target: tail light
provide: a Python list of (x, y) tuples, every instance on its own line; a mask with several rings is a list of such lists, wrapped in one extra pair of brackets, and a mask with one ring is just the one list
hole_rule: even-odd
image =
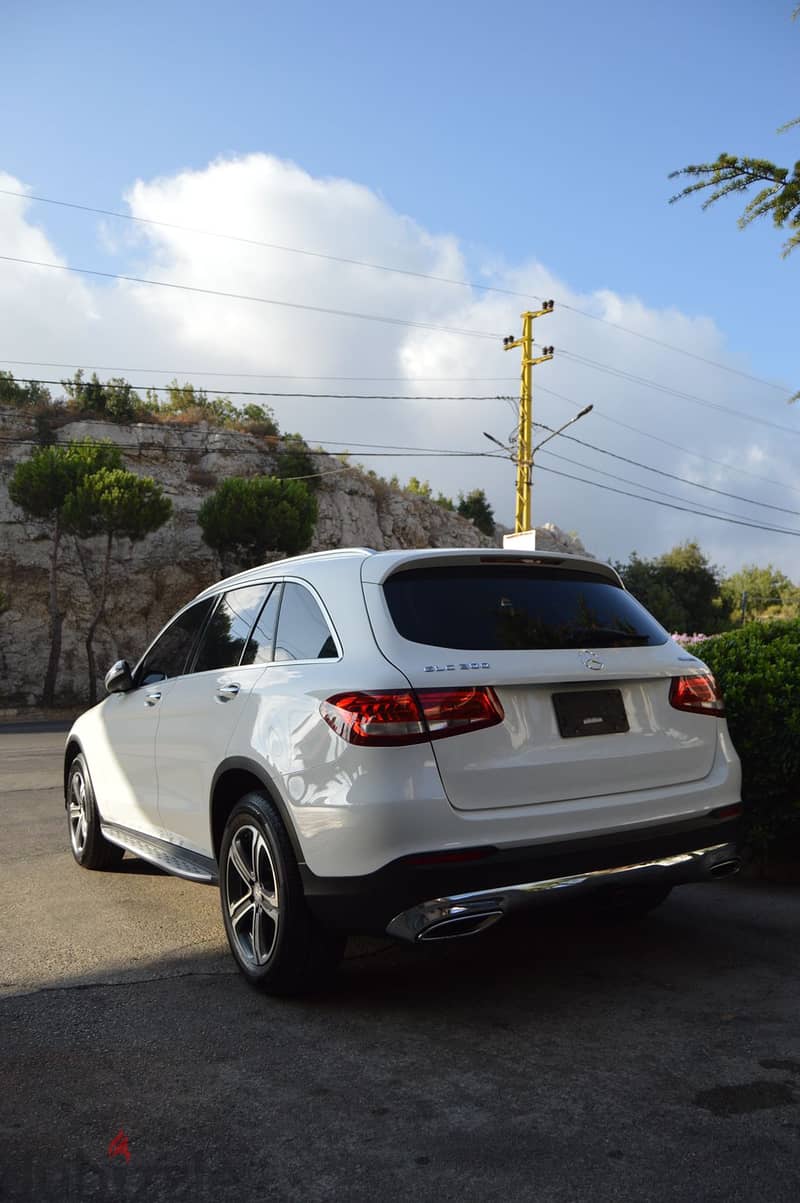
[(451, 688), (393, 691), (354, 692), (337, 694), (320, 704), (320, 713), (331, 728), (346, 741), (356, 745), (386, 746), (414, 744), (493, 726), (503, 721), (504, 711), (493, 689), (486, 687)]
[(724, 702), (720, 689), (711, 673), (672, 678), (670, 688), (669, 699), (672, 706), (677, 709), (690, 712), (721, 717), (725, 715)]

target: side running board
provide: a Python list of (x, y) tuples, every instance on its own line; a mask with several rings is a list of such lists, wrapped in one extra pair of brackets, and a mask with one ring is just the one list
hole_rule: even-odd
[(173, 875), (199, 882), (215, 885), (218, 881), (218, 871), (216, 863), (213, 859), (161, 839), (111, 823), (101, 823), (101, 832), (106, 839)]

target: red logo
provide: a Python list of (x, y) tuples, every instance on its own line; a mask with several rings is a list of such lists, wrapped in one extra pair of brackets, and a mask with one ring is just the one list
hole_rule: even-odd
[(121, 1128), (116, 1136), (110, 1142), (108, 1148), (108, 1157), (113, 1158), (117, 1156), (124, 1156), (126, 1163), (130, 1163), (130, 1155), (127, 1137)]

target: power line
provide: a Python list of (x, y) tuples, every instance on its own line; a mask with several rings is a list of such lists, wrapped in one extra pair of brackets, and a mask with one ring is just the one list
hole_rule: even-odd
[(381, 315), (370, 314), (235, 293), (220, 290), (126, 275), (5, 255), (0, 255), (0, 260), (59, 271), (165, 288), (292, 309), (432, 331), (494, 340), (502, 337), (496, 333), (451, 327)]
[[(708, 462), (729, 472), (734, 472), (745, 475), (774, 487), (800, 494), (800, 489), (771, 479), (734, 464), (727, 463), (700, 453), (695, 449), (686, 448), (660, 436), (603, 413), (595, 402), (594, 416), (606, 422), (613, 424), (687, 455)], [(581, 403), (543, 385), (537, 385), (538, 390), (576, 407), (580, 407)]]
[[(206, 395), (282, 398), (365, 400), (483, 401), (504, 400), (515, 406), (515, 398), (502, 395), (436, 395), (414, 394), (346, 394), (249, 390), (213, 389), (201, 388)], [(573, 436), (565, 435), (563, 437), (621, 461), (701, 489), (765, 508), (792, 514), (800, 512), (742, 496), (699, 483), (597, 446)], [(596, 416), (639, 434), (730, 471), (738, 471), (776, 487), (796, 492), (800, 491), (791, 487), (703, 455), (596, 411)], [(60, 380), (17, 377), (17, 382), (55, 386), (65, 383)], [(170, 391), (171, 386), (129, 384), (134, 391)], [(539, 390), (578, 407), (578, 402), (540, 384)], [(543, 429), (553, 431), (545, 423), (533, 423)], [(100, 370), (135, 370), (106, 368)], [(103, 382), (109, 387), (122, 387)]]
[(214, 231), (172, 222), (140, 217), (132, 214), (0, 188), (0, 194), (119, 219), (134, 223), (181, 231), (267, 249), (354, 266), (445, 284), (490, 292), (527, 299), (538, 299), (529, 294), (494, 286), (427, 273), (308, 249), (289, 246), (218, 231)]
[[(680, 496), (656, 488), (645, 483), (617, 475), (598, 468), (594, 465), (588, 465), (582, 462), (552, 451), (548, 448), (541, 453), (580, 468), (638, 488), (644, 488), (649, 492), (675, 501), (682, 502), (688, 500)], [(738, 517), (748, 520), (752, 520), (752, 516), (744, 515), (735, 512), (731, 513), (716, 506), (704, 504), (704, 511), (696, 511), (701, 517), (704, 512), (730, 517)]]
[(660, 392), (735, 417), (796, 435), (800, 435), (800, 428), (792, 427), (718, 403), (649, 379), (577, 354), (559, 346), (559, 353), (575, 362)]
[(800, 537), (800, 530), (794, 530), (767, 526), (731, 517), (724, 517), (711, 513), (705, 513), (669, 502), (659, 500), (640, 494), (633, 493), (555, 469), (545, 467), (540, 465), (537, 470), (545, 472), (638, 500), (671, 509), (691, 514), (696, 517), (705, 517), (724, 522), (753, 529), (775, 533), (786, 534)]
[[(394, 400), (413, 401), (417, 400), (432, 401), (479, 401), (508, 400), (506, 396), (492, 395), (452, 395), (321, 393), (297, 391), (292, 392), (251, 390), (209, 389), (198, 386), (197, 391), (207, 395), (280, 398), (292, 399)], [(174, 385), (148, 385), (134, 384), (127, 381), (122, 385), (107, 381), (101, 382), (103, 387), (120, 390), (126, 387), (139, 392), (155, 391), (168, 392), (174, 391)], [(64, 384), (61, 380), (18, 377), (17, 382), (22, 383), (55, 386)], [(87, 388), (92, 386), (92, 381), (81, 381), (76, 388)], [(188, 386), (177, 385), (179, 390)]]
[[(351, 394), (238, 390), (202, 389), (206, 395), (293, 399), (379, 400), (384, 401), (484, 401), (499, 400), (514, 401), (510, 397), (498, 395), (483, 396), (479, 395), (365, 394)], [(675, 474), (612, 452), (574, 436), (564, 434), (563, 437), (600, 453), (685, 484), (753, 505), (799, 516), (800, 512), (734, 494), (692, 481)], [(134, 391), (154, 391), (171, 392), (171, 386), (149, 386), (125, 382)], [(18, 377), (20, 383), (47, 385), (57, 385), (63, 382), (56, 380)], [(554, 428), (535, 421), (534, 426), (553, 432)], [(111, 388), (123, 386), (106, 385)], [(578, 464), (581, 468), (587, 465)]]
[(445, 382), (449, 383), (464, 382), (509, 382), (518, 380), (517, 376), (478, 377), (474, 376), (459, 377), (359, 376), (338, 376), (282, 374), (274, 373), (245, 373), (239, 372), (152, 368), (100, 365), (88, 363), (68, 363), (48, 361), (31, 361), (0, 358), (0, 363), (28, 366), (115, 372), (140, 372), (178, 376), (210, 376), (237, 379), (262, 379), (356, 382)]
[[(318, 393), (299, 391), (240, 390), (230, 389), (214, 389), (201, 386), (195, 386), (207, 395), (267, 397), (281, 399), (332, 399), (355, 400), (415, 400), (438, 401), (484, 401), (503, 400), (516, 404), (516, 398), (498, 394), (482, 395), (382, 394), (360, 394)], [(679, 446), (652, 434), (598, 412), (600, 417), (646, 437), (652, 438), (678, 450), (730, 470), (739, 471), (777, 487), (790, 489), (791, 486), (781, 484), (733, 466)], [(52, 379), (17, 377), (16, 382), (52, 386), (64, 385), (65, 381)], [(171, 391), (173, 386), (133, 384), (127, 380), (125, 384), (135, 391)], [(766, 503), (757, 502), (705, 486), (678, 476), (673, 477), (677, 480), (729, 496), (759, 505), (766, 505)], [(574, 405), (579, 405), (574, 400), (540, 384), (539, 390)], [(408, 378), (391, 378), (301, 377), (297, 379), (369, 380), (392, 379), (402, 380)], [(674, 475), (629, 459), (628, 462), (652, 471), (658, 471), (663, 475), (672, 476)], [(217, 373), (196, 373), (229, 376), (250, 376), (251, 374)], [(108, 370), (129, 371), (138, 369), (124, 368), (95, 368), (92, 370)], [(60, 366), (80, 369), (80, 365), (63, 364), (50, 366)], [(123, 387), (101, 382), (108, 387)], [(655, 382), (636, 381), (640, 383), (649, 383), (656, 387)], [(767, 506), (767, 508), (781, 509), (781, 507)], [(551, 429), (543, 424), (539, 424), (545, 429)], [(4, 360), (3, 362), (24, 362)], [(780, 429), (789, 430), (788, 426)], [(284, 380), (290, 377), (279, 377)], [(499, 378), (484, 378), (488, 379), (501, 379)], [(582, 442), (578, 438), (574, 441)], [(791, 431), (796, 434), (800, 431)], [(627, 457), (616, 456), (622, 459)], [(563, 436), (569, 438), (574, 436)], [(471, 378), (461, 378), (467, 380)], [(758, 421), (762, 419), (752, 419)]]
[[(734, 517), (694, 509), (623, 490), (539, 464), (537, 471), (546, 472), (608, 491), (674, 510), (691, 514), (696, 517), (706, 517), (740, 526), (762, 531), (800, 536), (800, 531), (769, 526)], [(381, 452), (359, 451), (359, 458), (379, 458), (419, 457), (505, 459), (501, 453), (477, 451), (458, 451), (446, 449), (410, 449), (402, 452)], [(137, 450), (157, 448), (167, 456), (178, 454), (189, 454), (198, 449), (169, 447), (158, 443), (113, 443), (121, 450)], [(324, 477), (358, 469), (356, 464), (345, 464), (319, 472), (281, 478), (289, 480), (304, 480)], [(0, 443), (11, 443), (20, 445), (43, 446), (38, 440), (11, 436), (0, 436)], [(93, 439), (73, 440), (69, 445), (76, 446), (95, 445)], [(275, 457), (292, 453), (292, 448), (272, 452)], [(601, 473), (615, 479), (621, 479), (609, 473)], [(207, 436), (208, 432), (195, 432)]]
[[(687, 485), (748, 504), (770, 509), (800, 517), (800, 511), (774, 505), (712, 487), (680, 476), (608, 450), (575, 436), (564, 434), (560, 437), (615, 459)], [(534, 425), (547, 431), (554, 432), (554, 428), (535, 421)], [(577, 464), (581, 467), (589, 467), (584, 464)], [(634, 484), (638, 482), (627, 482)]]
[(727, 364), (709, 358), (658, 338), (630, 328), (588, 311), (577, 308), (562, 301), (557, 301), (559, 307), (576, 313), (590, 320), (596, 321), (670, 351), (717, 369), (778, 391), (787, 397), (788, 388), (773, 381), (751, 374)]
[[(339, 376), (310, 376), (237, 372), (148, 368), (55, 362), (0, 359), (0, 362), (27, 366), (58, 367), (76, 370), (113, 371), (117, 372), (140, 371), (177, 376), (211, 376), (235, 379), (266, 379), (353, 382), (468, 382), (479, 383), (517, 380), (515, 377), (395, 377)], [(603, 413), (595, 402), (595, 416), (668, 447), (732, 472), (742, 474), (770, 485), (800, 494), (800, 490), (785, 483), (775, 481), (743, 468), (705, 455)], [(579, 407), (579, 403), (552, 389), (540, 384), (537, 390)], [(206, 393), (218, 391), (221, 395), (247, 395), (244, 391), (203, 389)], [(477, 400), (508, 399), (516, 408), (516, 398), (492, 397), (469, 398)], [(309, 396), (313, 394), (285, 394), (264, 392), (256, 395), (291, 396), (296, 395)], [(434, 399), (423, 395), (415, 395), (414, 399)], [(160, 386), (134, 386), (156, 389)], [(65, 383), (59, 380), (47, 383), (60, 384)]]
[[(228, 233), (197, 228), (177, 223), (139, 217), (132, 214), (1, 188), (0, 194), (114, 218), (140, 224), (171, 229), (278, 251), (440, 283), (537, 302), (544, 300), (537, 295), (472, 281), (455, 279), (397, 267), (254, 239)], [(707, 365), (787, 394), (787, 389), (773, 381), (763, 378), (714, 360), (577, 307), (558, 300), (561, 308)]]
[[(350, 443), (340, 451), (325, 451), (315, 452), (314, 447), (330, 441), (311, 440), (305, 447), (277, 447), (268, 449), (269, 456), (276, 457), (293, 455), (302, 450), (311, 455), (318, 454), (335, 456), (350, 454), (348, 447), (357, 447), (359, 458), (402, 458), (420, 456), (435, 458), (504, 458), (499, 452), (403, 447), (391, 450), (389, 445), (359, 444)], [(108, 440), (115, 449), (136, 451), (157, 449), (164, 452), (167, 457), (196, 453), (197, 447), (174, 447), (156, 441), (126, 442)], [(0, 435), (0, 443), (38, 447), (48, 446), (37, 439), (14, 436)], [(200, 431), (191, 432), (182, 427), (179, 432), (182, 438), (191, 433), (206, 440), (211, 435), (222, 433), (246, 434), (248, 432), (232, 431), (221, 428), (206, 432)], [(84, 438), (64, 441), (55, 445), (77, 447), (96, 446), (98, 440)], [(158, 425), (154, 429), (171, 431), (175, 428)], [(373, 447), (388, 448), (384, 450), (360, 450)]]

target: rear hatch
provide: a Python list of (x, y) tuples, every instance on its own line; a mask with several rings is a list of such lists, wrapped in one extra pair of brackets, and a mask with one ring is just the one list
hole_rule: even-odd
[(502, 708), (503, 718), (493, 726), (431, 741), (450, 804), (464, 810), (525, 806), (683, 784), (707, 777), (714, 761), (718, 720), (706, 714), (679, 711), (670, 704), (671, 678), (698, 671), (698, 662), (681, 651), (646, 610), (622, 587), (614, 571), (601, 564), (572, 557), (522, 557), (490, 552), (411, 555), (381, 576), (380, 555), (364, 562), (364, 589), (373, 628), (384, 655), (403, 672), (416, 690), (491, 686)]

